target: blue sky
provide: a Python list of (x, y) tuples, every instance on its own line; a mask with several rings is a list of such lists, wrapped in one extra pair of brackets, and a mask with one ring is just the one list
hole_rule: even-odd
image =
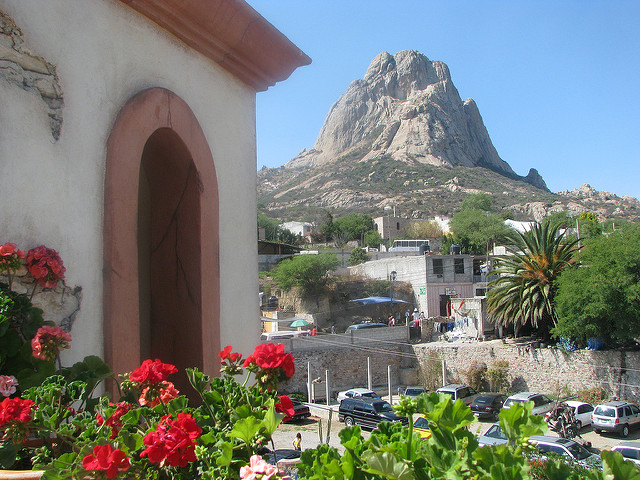
[(354, 79), (362, 78), (371, 60), (382, 51), (418, 50), (432, 60), (445, 61), (462, 99), (474, 98), (499, 155), (520, 175), (526, 175), (531, 167), (537, 168), (552, 191), (571, 190), (587, 182), (598, 190), (640, 197), (640, 0), (582, 1), (545, 1), (373, 0), (249, 0), (249, 4), (312, 58), (312, 64), (298, 69), (289, 79), (257, 95), (258, 168), (282, 166), (304, 148), (311, 148), (329, 110)]

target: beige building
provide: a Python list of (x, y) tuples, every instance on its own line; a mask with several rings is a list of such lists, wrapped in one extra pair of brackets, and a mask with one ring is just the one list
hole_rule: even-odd
[(42, 244), (58, 250), (66, 265), (66, 285), (82, 287), (82, 302), (72, 329), (72, 348), (62, 360), (68, 364), (90, 354), (102, 355), (117, 373), (132, 370), (145, 358), (160, 358), (179, 367), (196, 366), (211, 374), (218, 373), (217, 351), (227, 343), (247, 354), (258, 341), (256, 214), (256, 142), (255, 121), (256, 93), (288, 77), (294, 69), (311, 61), (307, 56), (242, 0), (0, 0), (0, 52), (4, 65), (0, 72), (0, 157), (2, 164), (0, 179), (0, 242), (12, 241), (26, 249)]

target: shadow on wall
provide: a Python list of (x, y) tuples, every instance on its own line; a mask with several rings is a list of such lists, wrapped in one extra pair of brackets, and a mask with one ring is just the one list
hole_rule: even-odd
[(521, 376), (516, 376), (511, 383), (511, 391), (514, 392), (519, 392), (528, 391), (528, 385), (524, 378)]

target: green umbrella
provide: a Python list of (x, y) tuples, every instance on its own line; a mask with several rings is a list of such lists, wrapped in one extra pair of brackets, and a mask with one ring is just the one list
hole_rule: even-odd
[(300, 318), (293, 321), (289, 324), (289, 327), (293, 328), (300, 327), (306, 327), (312, 325), (311, 323), (305, 320)]

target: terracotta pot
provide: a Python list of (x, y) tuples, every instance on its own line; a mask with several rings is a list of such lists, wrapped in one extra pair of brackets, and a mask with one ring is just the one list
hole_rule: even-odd
[(40, 479), (44, 472), (45, 471), (33, 470), (0, 470), (0, 480), (29, 480)]

